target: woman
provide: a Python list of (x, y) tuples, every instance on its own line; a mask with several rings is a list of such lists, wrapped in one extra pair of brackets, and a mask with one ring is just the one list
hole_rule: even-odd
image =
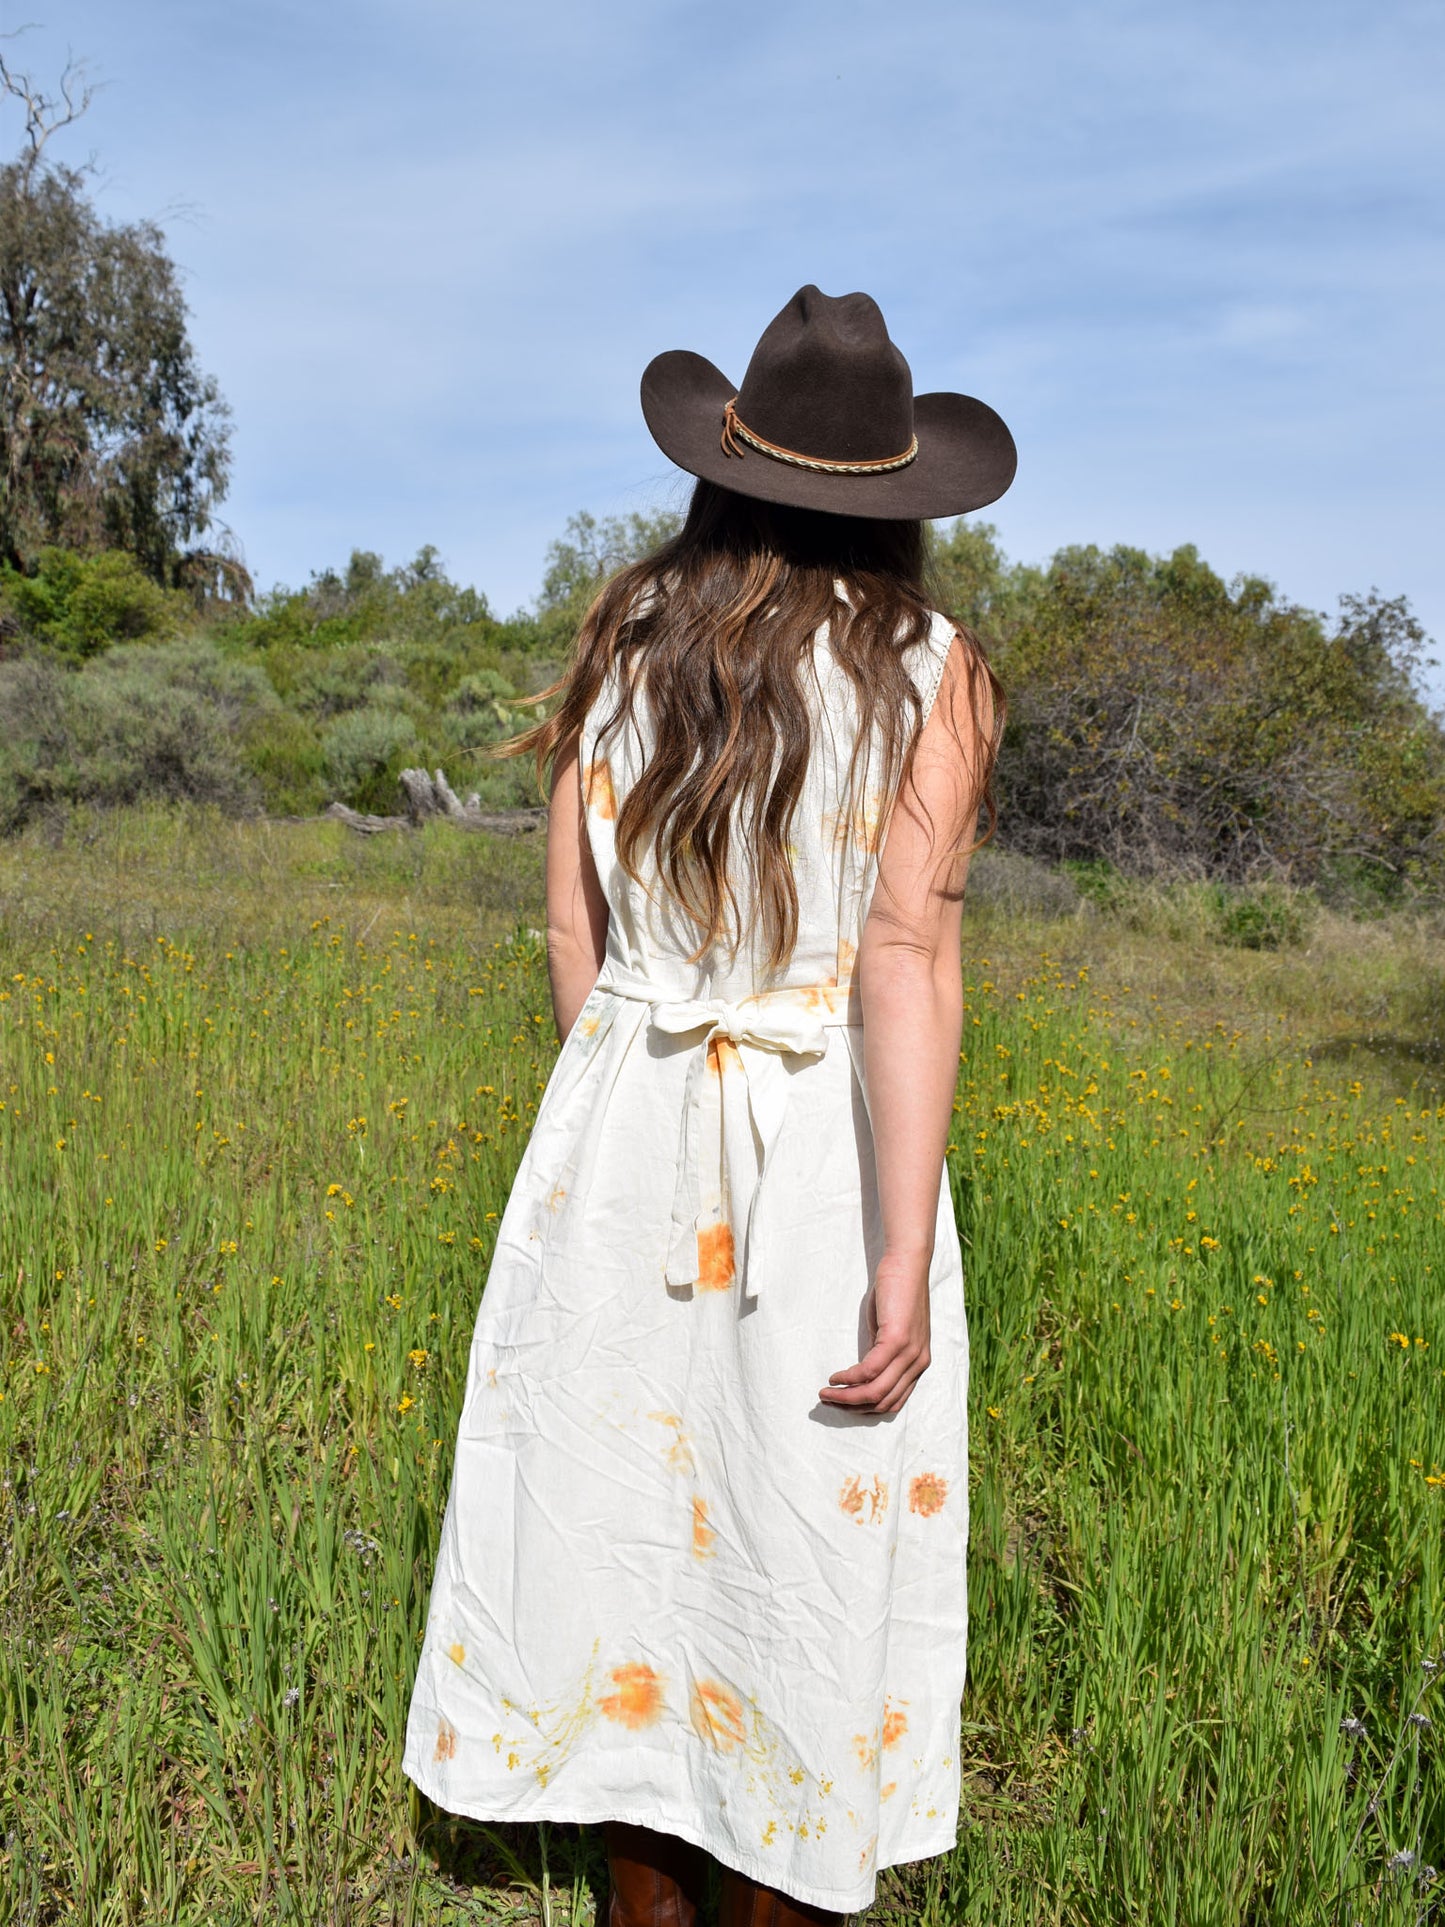
[(961, 1027), (960, 910), (967, 857), (997, 742), (996, 687), (975, 643), (929, 609), (922, 591), (923, 519), (982, 506), (1009, 486), (1016, 460), (1008, 429), (983, 403), (950, 393), (919, 396), (871, 298), (804, 288), (763, 333), (740, 390), (698, 355), (662, 354), (643, 376), (643, 413), (661, 448), (698, 479), (681, 534), (606, 587), (586, 619), (554, 713), (523, 740), (552, 771), (547, 877), (549, 962), (561, 1051), (503, 1219), (476, 1331), (424, 1647), (411, 1704), (405, 1770), (443, 1808), (481, 1818), (606, 1823), (615, 1927), (682, 1927), (695, 1918), (708, 1853), (721, 1862), (727, 1924), (835, 1921), (872, 1900), (878, 1868), (947, 1851), (957, 1837), (959, 1712), (966, 1640), (966, 1334), (959, 1248), (943, 1168)]

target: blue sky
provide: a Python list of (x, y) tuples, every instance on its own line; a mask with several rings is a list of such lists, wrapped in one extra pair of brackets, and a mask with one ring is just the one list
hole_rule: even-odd
[(225, 512), (260, 583), (296, 582), (361, 545), (400, 561), (429, 541), (504, 613), (534, 594), (547, 544), (576, 509), (612, 514), (679, 503), (686, 487), (648, 438), (636, 404), (640, 369), (661, 348), (694, 347), (738, 378), (765, 322), (803, 282), (876, 295), (921, 389), (953, 386), (985, 397), (1011, 422), (1022, 454), (1015, 488), (991, 512), (1009, 554), (1037, 561), (1067, 542), (1195, 543), (1218, 569), (1266, 574), (1291, 597), (1328, 610), (1347, 589), (1404, 593), (1445, 645), (1441, 440), (1445, 438), (1445, 12), (1435, 0), (1211, 0), (967, 1), (735, 0), (726, 8), (678, 0), (498, 5), (489, 0), (0, 0), (3, 26), (37, 25), (9, 50), (15, 63), (53, 77), (70, 46), (106, 85), (62, 157), (95, 151), (106, 212), (159, 217), (184, 268), (198, 351), (235, 409), (235, 477)]

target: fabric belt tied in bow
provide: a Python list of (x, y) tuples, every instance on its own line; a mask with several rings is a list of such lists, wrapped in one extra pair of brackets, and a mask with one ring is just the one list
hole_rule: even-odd
[(600, 979), (597, 989), (647, 1004), (653, 1029), (680, 1038), (695, 1035), (698, 1043), (686, 1072), (666, 1278), (669, 1286), (708, 1290), (729, 1288), (736, 1274), (752, 1297), (765, 1270), (757, 1228), (763, 1183), (786, 1113), (790, 1079), (799, 1061), (817, 1060), (827, 1052), (828, 1030), (855, 1022), (847, 994), (832, 987), (784, 987), (732, 1002), (720, 997), (675, 998), (644, 977), (618, 974)]

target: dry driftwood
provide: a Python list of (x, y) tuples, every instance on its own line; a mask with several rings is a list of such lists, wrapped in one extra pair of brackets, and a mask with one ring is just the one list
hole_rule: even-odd
[(445, 819), (467, 829), (476, 829), (503, 835), (518, 835), (533, 832), (546, 824), (546, 808), (538, 806), (499, 811), (484, 811), (475, 792), (463, 802), (452, 789), (440, 768), (432, 773), (414, 768), (401, 770), (399, 780), (407, 813), (403, 815), (380, 816), (358, 812), (339, 802), (333, 802), (325, 813), (363, 835), (418, 826), (431, 819)]

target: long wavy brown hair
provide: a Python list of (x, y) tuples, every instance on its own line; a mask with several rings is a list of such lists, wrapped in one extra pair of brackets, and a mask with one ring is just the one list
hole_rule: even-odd
[[(798, 901), (787, 846), (812, 747), (808, 690), (815, 633), (827, 621), (831, 651), (852, 685), (859, 718), (847, 783), (853, 795), (865, 772), (888, 800), (879, 834), (911, 773), (923, 716), (904, 653), (930, 630), (925, 534), (920, 522), (855, 518), (764, 503), (699, 479), (681, 530), (650, 556), (623, 569), (604, 586), (583, 619), (571, 661), (559, 681), (535, 700), (560, 698), (546, 718), (493, 753), (535, 755), (540, 783), (560, 749), (571, 742), (616, 670), (613, 704), (595, 733), (631, 724), (645, 701), (655, 748), (621, 805), (614, 834), (618, 859), (637, 881), (646, 850), (664, 886), (700, 931), (694, 961), (713, 946), (741, 941), (735, 872), (749, 877), (770, 973), (786, 965), (797, 939)], [(988, 817), (987, 842), (995, 827), (992, 771), (1004, 718), (1003, 694), (976, 638), (960, 626), (976, 726), (971, 788)]]

